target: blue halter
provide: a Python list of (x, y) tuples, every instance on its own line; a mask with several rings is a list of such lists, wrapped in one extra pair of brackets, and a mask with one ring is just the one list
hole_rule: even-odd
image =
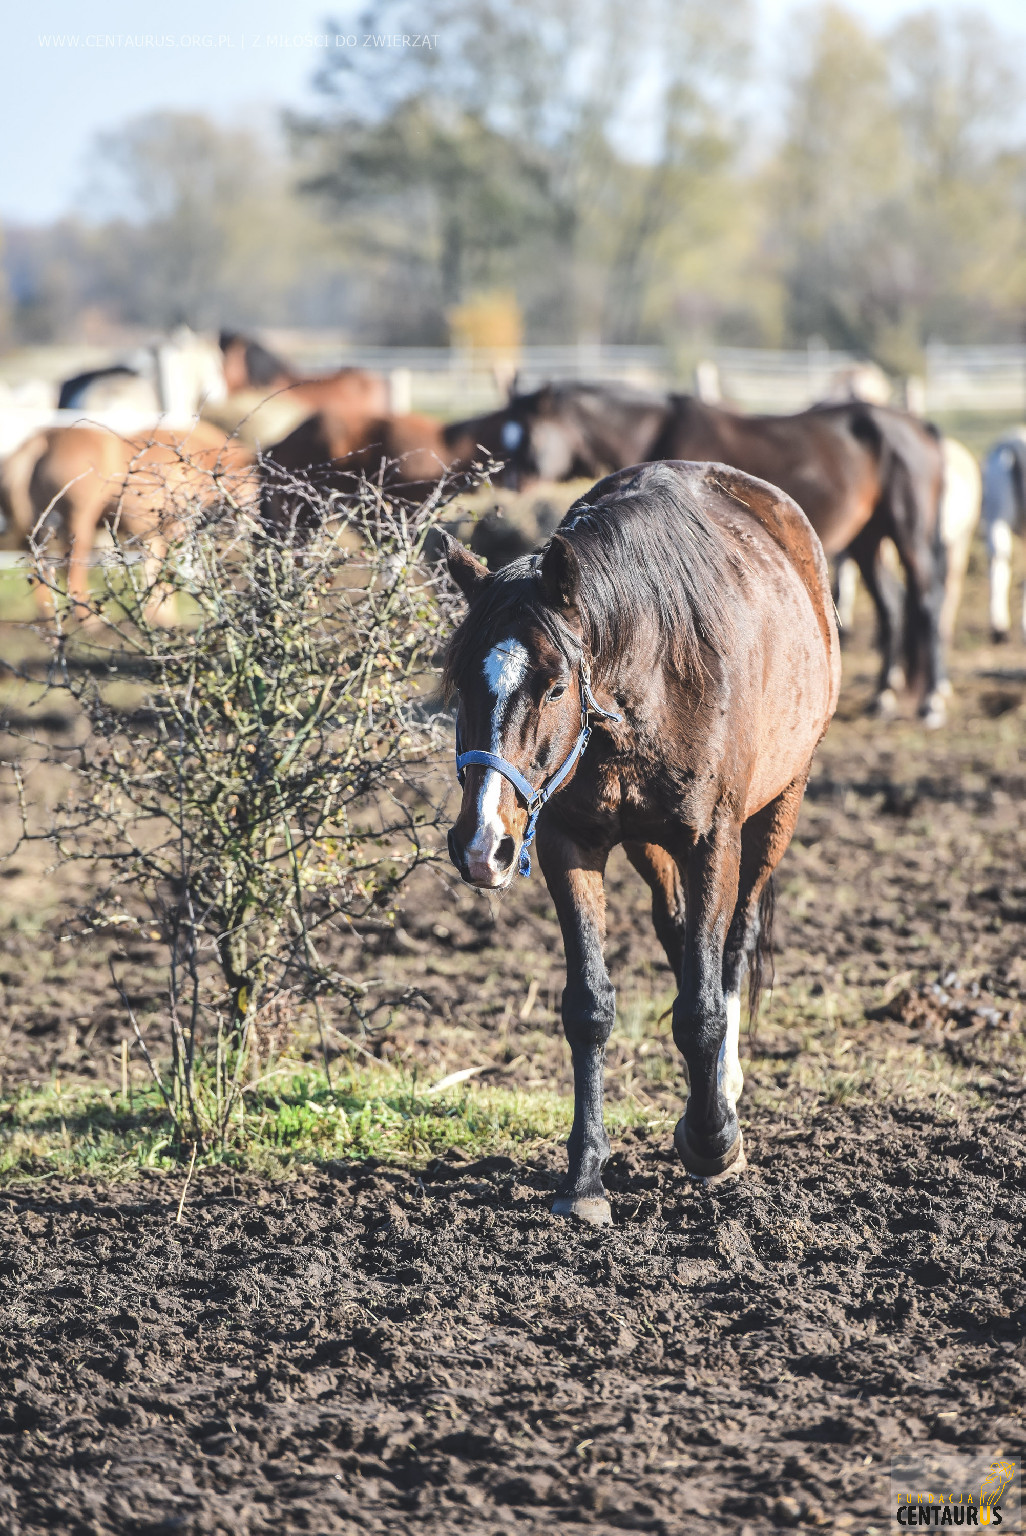
[(456, 722), (456, 765), (458, 780), (463, 786), (467, 765), (478, 765), (495, 770), (508, 780), (525, 802), (529, 817), (519, 856), (519, 874), (529, 878), (531, 871), (530, 846), (534, 839), (538, 818), (543, 807), (567, 778), (588, 745), (592, 733), (591, 718), (607, 719), (622, 724), (623, 716), (616, 712), (603, 709), (596, 701), (591, 689), (589, 667), (582, 657), (580, 668), (581, 729), (573, 747), (559, 768), (537, 790), (514, 765), (497, 754), (479, 750), (462, 752), (458, 718)]

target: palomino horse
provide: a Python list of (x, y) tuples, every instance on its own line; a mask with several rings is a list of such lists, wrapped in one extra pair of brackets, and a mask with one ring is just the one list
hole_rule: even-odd
[[(578, 473), (599, 473), (638, 460), (719, 460), (778, 485), (801, 505), (830, 556), (851, 549), (878, 611), (881, 660), (876, 709), (890, 712), (903, 658), (908, 676), (922, 681), (921, 715), (930, 727), (943, 723), (945, 676), (940, 626), (944, 561), (938, 521), (944, 464), (936, 432), (915, 418), (890, 408), (854, 401), (816, 407), (790, 416), (745, 416), (689, 396), (671, 395), (658, 412), (656, 400), (603, 386), (562, 384), (511, 399), (509, 413), (519, 435), (506, 476), (562, 480)], [(881, 576), (880, 546), (888, 536), (895, 544), (908, 581), (904, 601)]]
[[(151, 430), (132, 441), (100, 427), (84, 426), (57, 427), (35, 433), (8, 457), (0, 470), (0, 507), (19, 546), (31, 549), (50, 536), (69, 556), (68, 596), (80, 615), (89, 615), (89, 563), (98, 530), (105, 523), (116, 526), (121, 536), (139, 541), (146, 549), (146, 586), (151, 588), (174, 529), (188, 503), (203, 505), (224, 493), (238, 500), (252, 495), (256, 487), (251, 454), (206, 422), (198, 422), (185, 431)], [(150, 617), (159, 623), (174, 619), (160, 594), (154, 590)], [(40, 605), (48, 604), (50, 593), (38, 585), (35, 592)]]
[[(1008, 641), (1012, 625), (1010, 607), (1012, 541), (1013, 533), (1026, 533), (1026, 428), (1021, 428), (996, 442), (988, 453), (983, 472), (983, 519), (988, 545), (990, 597), (990, 625), (995, 642)], [(1025, 588), (1021, 632), (1026, 640), (1026, 590)]]
[(280, 395), (302, 407), (307, 415), (323, 411), (345, 425), (349, 432), (361, 438), (371, 423), (387, 416), (391, 410), (387, 382), (378, 375), (355, 367), (346, 367), (329, 374), (307, 376), (296, 373), (287, 363), (259, 343), (235, 333), (224, 331), (219, 335), (228, 394), (256, 390), (263, 396)]
[(743, 1083), (738, 1054), (741, 985), (746, 967), (757, 990), (760, 935), (767, 942), (769, 878), (791, 840), (815, 750), (837, 706), (840, 655), (826, 562), (819, 542), (800, 508), (775, 487), (723, 465), (675, 462), (634, 467), (601, 481), (573, 506), (545, 549), (491, 574), (461, 544), (447, 538), (448, 568), (470, 605), (449, 649), (444, 679), (457, 698), (457, 770), (463, 785), (462, 808), (449, 836), (449, 854), (467, 883), (500, 890), (529, 868), (533, 835), (563, 933), (568, 969), (561, 1014), (574, 1065), (575, 1105), (567, 1180), (553, 1210), (602, 1224), (611, 1218), (600, 1175), (610, 1149), (602, 1121), (604, 1047), (614, 1021), (614, 993), (603, 961), (605, 865), (618, 842), (652, 889), (654, 924), (680, 988), (673, 1010), (673, 1036), (684, 1058), (691, 1093), (673, 1139), (685, 1168), (695, 1176), (718, 1177), (746, 1166), (735, 1104)]

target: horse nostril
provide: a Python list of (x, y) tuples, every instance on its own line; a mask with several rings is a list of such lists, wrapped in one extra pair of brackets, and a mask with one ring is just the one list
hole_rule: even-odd
[(507, 835), (500, 842), (496, 851), (496, 863), (503, 871), (510, 866), (513, 860), (515, 849), (514, 839)]

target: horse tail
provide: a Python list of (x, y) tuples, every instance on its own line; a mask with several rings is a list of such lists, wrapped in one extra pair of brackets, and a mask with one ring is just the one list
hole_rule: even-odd
[(5, 533), (16, 532), (23, 542), (28, 539), (36, 520), (31, 491), (33, 473), (49, 444), (45, 433), (37, 432), (27, 439), (7, 456), (0, 468), (0, 509), (6, 522)]
[(926, 670), (931, 639), (929, 615), (931, 611), (939, 617), (944, 597), (947, 564), (942, 515), (944, 483), (944, 459), (940, 432), (932, 423), (922, 422), (885, 407), (865, 406), (856, 411), (852, 424), (853, 430), (877, 456), (881, 490), (879, 506), (888, 516), (906, 577), (904, 644), (906, 672), (910, 684)]
[(763, 990), (772, 990), (774, 975), (773, 942), (773, 928), (775, 905), (775, 886), (772, 874), (764, 885), (759, 902), (756, 945), (750, 960), (748, 980), (748, 993), (750, 1030), (753, 1034), (757, 1026)]

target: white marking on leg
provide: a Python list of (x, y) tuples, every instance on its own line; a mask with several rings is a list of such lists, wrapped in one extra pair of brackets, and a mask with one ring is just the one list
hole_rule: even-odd
[(1010, 630), (1010, 603), (1012, 536), (1011, 528), (1003, 521), (991, 525), (987, 532), (990, 551), (990, 618), (992, 630), (1005, 635)]
[[(495, 859), (498, 848), (508, 834), (498, 814), (504, 780), (497, 770), (486, 769), (478, 795), (476, 831), (466, 848), (467, 865), (471, 878), (480, 882), (498, 883), (507, 871), (496, 868)], [(492, 647), (484, 659), (483, 670), (486, 683), (495, 700), (491, 718), (490, 752), (501, 756), (502, 733), (510, 699), (521, 685), (528, 671), (529, 657), (526, 648), (517, 640), (507, 639)]]
[(735, 1106), (743, 1088), (743, 1075), (739, 1060), (739, 1041), (741, 1006), (739, 993), (731, 993), (726, 996), (727, 1027), (718, 1058), (718, 1085), (731, 1106)]
[(837, 572), (837, 601), (836, 605), (839, 623), (842, 629), (850, 630), (853, 622), (859, 575), (858, 568), (852, 557), (844, 556), (838, 561)]

